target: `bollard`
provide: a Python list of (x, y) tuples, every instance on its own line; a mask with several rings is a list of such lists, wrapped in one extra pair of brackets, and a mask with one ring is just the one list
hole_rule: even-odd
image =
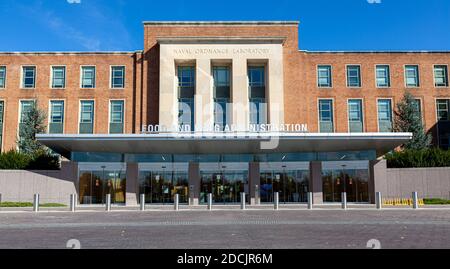
[(107, 212), (111, 211), (111, 194), (107, 194), (106, 197), (106, 211), (109, 211)]
[(209, 193), (208, 196), (208, 210), (212, 210), (212, 193)]
[(274, 208), (275, 210), (279, 210), (279, 192), (275, 192), (274, 195), (275, 195), (274, 200)]
[(412, 194), (413, 200), (413, 209), (419, 209), (419, 203), (418, 194), (417, 192), (413, 192)]
[(179, 194), (175, 194), (174, 199), (174, 209), (175, 211), (179, 211)]
[(141, 194), (140, 197), (140, 211), (145, 211), (145, 194)]
[(77, 194), (71, 194), (70, 197), (70, 210), (71, 212), (75, 212), (76, 210), (76, 206)]
[(381, 192), (376, 192), (376, 198), (375, 196), (376, 200), (375, 198), (376, 202), (376, 208), (379, 210), (383, 209), (382, 208), (382, 196)]
[(1, 207), (2, 199), (2, 194), (0, 192), (0, 205)]
[(342, 209), (347, 210), (347, 194), (348, 193), (344, 192), (342, 194)]
[(246, 208), (246, 193), (242, 192), (244, 193), (241, 193), (241, 210), (245, 210)]
[(308, 209), (311, 210), (313, 209), (313, 194), (312, 192), (308, 192)]
[(33, 211), (35, 212), (39, 212), (39, 204), (40, 196), (39, 194), (35, 194), (34, 196), (33, 203)]

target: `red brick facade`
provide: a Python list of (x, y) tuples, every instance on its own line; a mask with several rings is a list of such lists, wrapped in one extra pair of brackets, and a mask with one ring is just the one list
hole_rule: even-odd
[[(146, 24), (144, 28), (144, 52), (110, 53), (0, 53), (0, 66), (5, 66), (7, 71), (5, 88), (0, 90), (0, 101), (4, 102), (5, 109), (4, 114), (2, 152), (15, 148), (19, 117), (19, 101), (23, 99), (37, 99), (39, 107), (46, 111), (49, 111), (49, 100), (58, 99), (65, 100), (64, 132), (68, 134), (78, 133), (79, 115), (79, 102), (84, 99), (95, 100), (95, 114), (94, 133), (103, 134), (108, 133), (109, 99), (118, 99), (125, 100), (125, 133), (138, 133), (142, 124), (157, 124), (159, 120), (159, 49), (157, 37), (284, 37), (284, 107), (286, 123), (307, 123), (310, 132), (318, 132), (318, 98), (329, 98), (334, 100), (334, 120), (336, 132), (348, 132), (348, 122), (347, 99), (352, 98), (363, 99), (364, 132), (378, 132), (377, 113), (377, 98), (389, 98), (393, 100), (393, 105), (401, 99), (405, 91), (404, 65), (413, 64), (419, 66), (420, 76), (420, 87), (411, 89), (411, 93), (422, 101), (423, 116), (426, 127), (431, 130), (435, 127), (437, 121), (436, 108), (436, 98), (450, 99), (450, 88), (438, 88), (434, 87), (433, 65), (448, 65), (450, 61), (450, 53), (426, 53), (422, 52), (402, 53), (389, 53), (379, 52), (369, 53), (311, 52), (299, 51), (298, 25), (294, 23), (280, 24), (235, 24), (231, 25), (209, 24), (184, 24), (178, 25)], [(95, 89), (80, 89), (80, 68), (84, 65), (96, 65), (96, 76), (97, 84)], [(66, 89), (51, 89), (50, 84), (51, 65), (66, 66)], [(124, 89), (110, 89), (110, 67), (115, 65), (126, 66), (126, 80)], [(346, 67), (350, 64), (361, 65), (362, 88), (346, 88)], [(21, 89), (21, 68), (25, 65), (32, 65), (37, 67), (36, 85), (35, 89)], [(379, 89), (375, 84), (375, 67), (378, 64), (390, 65), (391, 87)], [(317, 87), (317, 65), (332, 65), (332, 88), (323, 89)]]

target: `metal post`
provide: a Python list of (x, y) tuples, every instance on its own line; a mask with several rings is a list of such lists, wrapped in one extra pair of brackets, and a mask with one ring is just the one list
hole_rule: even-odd
[(247, 193), (243, 192), (241, 194), (241, 210), (245, 210), (246, 208), (246, 194)]
[(141, 194), (140, 197), (140, 211), (145, 211), (145, 194)]
[(418, 194), (417, 192), (413, 192), (412, 194), (413, 198), (413, 209), (419, 209), (419, 203)]
[(109, 211), (107, 212), (111, 211), (111, 194), (107, 194), (106, 197), (106, 211)]
[(208, 210), (212, 210), (212, 193), (209, 193), (208, 196)]
[(344, 192), (342, 194), (342, 209), (347, 210), (347, 194), (348, 193)]
[(179, 211), (179, 194), (175, 194), (174, 199), (174, 209), (175, 211)]
[(71, 212), (75, 212), (76, 210), (76, 206), (77, 194), (71, 194), (70, 197), (70, 210)]
[(311, 210), (313, 209), (313, 194), (312, 192), (308, 192), (308, 209)]
[(382, 209), (382, 196), (381, 192), (376, 192), (376, 207), (379, 211), (380, 210)]
[(39, 205), (40, 195), (38, 194), (34, 194), (33, 205), (33, 211), (35, 212), (39, 212)]
[(275, 192), (274, 195), (275, 196), (274, 199), (274, 208), (275, 210), (279, 210), (279, 192)]
[(2, 194), (0, 192), (0, 205), (2, 202)]

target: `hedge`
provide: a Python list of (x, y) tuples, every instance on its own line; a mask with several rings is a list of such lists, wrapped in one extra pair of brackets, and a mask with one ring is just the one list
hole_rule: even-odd
[(4, 153), (0, 154), (0, 170), (57, 170), (60, 168), (60, 164), (59, 157), (48, 153), (42, 152), (31, 155), (26, 154), (15, 151), (11, 151)]
[(385, 157), (387, 161), (388, 168), (418, 168), (441, 167), (450, 167), (450, 151), (443, 150), (436, 148), (430, 148), (432, 149), (414, 150), (406, 150), (398, 152), (393, 152), (386, 155)]

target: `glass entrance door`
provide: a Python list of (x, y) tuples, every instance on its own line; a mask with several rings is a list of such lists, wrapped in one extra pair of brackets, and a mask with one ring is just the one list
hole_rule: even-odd
[(201, 180), (201, 203), (207, 203), (207, 195), (212, 192), (213, 196), (213, 203), (221, 203), (225, 204), (230, 203), (241, 203), (240, 193), (245, 192), (246, 174), (237, 172), (235, 173), (226, 172), (228, 173), (202, 173)]
[(270, 203), (274, 202), (274, 193), (279, 191), (279, 203), (302, 203), (307, 202), (307, 194), (309, 186), (309, 171), (285, 171), (281, 172), (277, 171), (273, 171), (269, 172), (265, 171), (260, 174), (261, 177), (260, 180), (261, 185), (260, 192), (261, 203)]
[(102, 171), (90, 170), (81, 170), (79, 178), (79, 204), (106, 204), (106, 195), (111, 194), (111, 202), (119, 204), (125, 203), (125, 198), (126, 182), (125, 171), (119, 170), (106, 170)]
[(173, 204), (174, 200), (175, 194), (179, 194), (179, 203), (188, 203), (189, 194), (188, 189), (188, 173), (180, 171), (140, 171), (140, 193), (145, 195), (145, 202), (149, 204)]

